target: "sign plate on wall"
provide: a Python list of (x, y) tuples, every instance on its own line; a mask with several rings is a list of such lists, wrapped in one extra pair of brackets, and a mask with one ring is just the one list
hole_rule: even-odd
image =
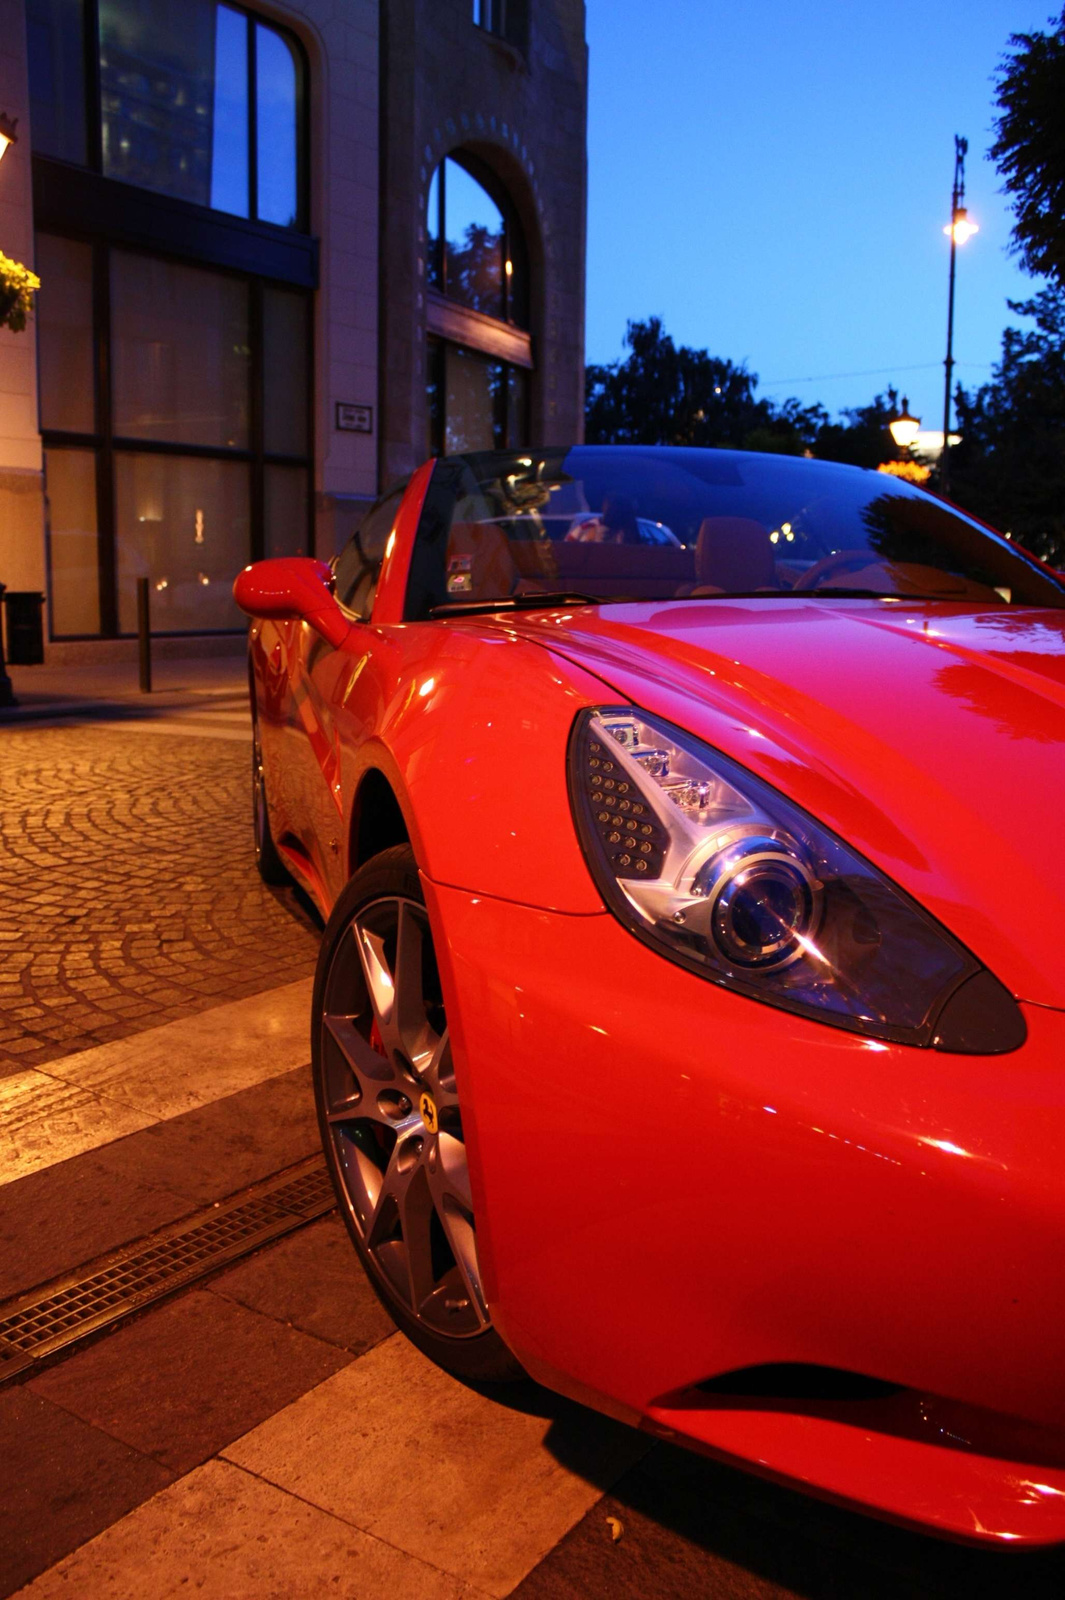
[(373, 406), (336, 402), (336, 426), (337, 430), (373, 434)]

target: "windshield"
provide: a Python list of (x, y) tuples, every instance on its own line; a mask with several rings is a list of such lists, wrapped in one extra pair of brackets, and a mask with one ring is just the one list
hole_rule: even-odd
[(684, 599), (734, 595), (903, 597), (985, 606), (1065, 606), (1065, 587), (1003, 540), (931, 496), (885, 474), (808, 459), (712, 449), (589, 446), (537, 452), (496, 452), (444, 458), (434, 472), (412, 559), (405, 615), (413, 619), (500, 602), (528, 607), (555, 594), (599, 601)]

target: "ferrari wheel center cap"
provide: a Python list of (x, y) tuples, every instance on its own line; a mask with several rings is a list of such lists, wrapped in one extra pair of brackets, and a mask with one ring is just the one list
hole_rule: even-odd
[(427, 1092), (422, 1092), (419, 1101), (419, 1111), (428, 1133), (436, 1133), (438, 1129), (438, 1117), (436, 1105), (431, 1095)]

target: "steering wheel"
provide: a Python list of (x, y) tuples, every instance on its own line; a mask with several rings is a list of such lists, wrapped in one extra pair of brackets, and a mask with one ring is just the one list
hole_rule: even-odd
[(798, 578), (793, 587), (793, 592), (814, 589), (825, 577), (838, 575), (848, 571), (856, 571), (868, 566), (877, 564), (878, 558), (875, 553), (868, 550), (853, 549), (835, 552), (825, 556), (816, 562)]

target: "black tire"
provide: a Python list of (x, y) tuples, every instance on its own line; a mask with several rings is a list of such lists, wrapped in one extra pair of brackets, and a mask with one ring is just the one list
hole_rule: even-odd
[(261, 877), (267, 885), (280, 887), (289, 884), (292, 880), (275, 846), (272, 834), (257, 717), (253, 717), (252, 769), (251, 775), (254, 842), (256, 866)]
[(511, 1383), (525, 1375), (493, 1326), (482, 1295), (459, 1109), (431, 933), (413, 852), (403, 844), (382, 852), (359, 869), (339, 898), (324, 932), (315, 978), (312, 1011), (312, 1058), (317, 1110), (323, 1147), (342, 1217), (372, 1287), (400, 1330), (435, 1363), (464, 1380)]

